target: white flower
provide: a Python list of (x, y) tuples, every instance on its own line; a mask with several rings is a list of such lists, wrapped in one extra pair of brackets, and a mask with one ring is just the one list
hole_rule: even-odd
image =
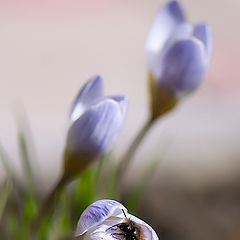
[[(106, 240), (110, 240), (123, 239), (124, 234), (132, 234), (135, 236), (142, 236), (141, 240), (158, 240), (159, 238), (155, 232), (150, 226), (140, 219), (132, 215), (127, 213), (127, 209), (120, 203), (116, 201), (106, 199), (97, 201), (90, 205), (82, 214), (79, 220), (75, 236), (81, 236), (81, 240), (99, 240), (103, 239)], [(122, 228), (126, 228), (127, 227), (129, 231), (127, 232)]]

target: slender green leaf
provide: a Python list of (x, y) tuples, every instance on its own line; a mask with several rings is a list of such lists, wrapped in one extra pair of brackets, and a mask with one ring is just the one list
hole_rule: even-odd
[(35, 219), (37, 215), (38, 211), (39, 204), (38, 203), (35, 198), (33, 198), (31, 194), (27, 194), (25, 197), (23, 205), (23, 221), (27, 223), (29, 223)]
[(26, 185), (28, 186), (28, 190), (34, 195), (36, 195), (35, 180), (33, 176), (33, 173), (29, 157), (26, 141), (24, 133), (21, 130), (18, 134), (19, 146), (19, 148), (21, 156), (22, 163), (24, 174)]
[(4, 211), (7, 201), (12, 189), (12, 184), (10, 180), (7, 180), (3, 185), (0, 190), (0, 221), (2, 216), (2, 215)]
[(19, 185), (19, 182), (16, 176), (15, 170), (14, 170), (13, 166), (11, 166), (10, 162), (11, 162), (10, 158), (7, 154), (2, 145), (0, 143), (0, 158), (2, 162), (4, 168), (8, 176), (8, 178), (12, 179), (12, 180), (15, 184)]
[(19, 221), (16, 215), (16, 214), (13, 209), (10, 208), (7, 212), (6, 219), (7, 225), (6, 223), (7, 227), (7, 231), (10, 237), (10, 239), (19, 239), (19, 235), (21, 224), (20, 226)]

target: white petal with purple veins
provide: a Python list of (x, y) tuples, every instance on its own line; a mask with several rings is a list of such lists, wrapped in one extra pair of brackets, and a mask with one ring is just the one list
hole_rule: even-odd
[(124, 216), (122, 210), (127, 211), (127, 210), (123, 205), (116, 201), (112, 200), (106, 200), (100, 200), (95, 202), (88, 207), (82, 214), (77, 225), (76, 236), (84, 234), (87, 231), (91, 228), (96, 226), (100, 224), (105, 220), (110, 217), (120, 217)]
[(101, 200), (92, 204), (84, 211), (79, 220), (76, 233), (76, 236), (81, 236), (81, 240), (116, 240), (118, 235), (120, 236), (119, 240), (125, 232), (119, 228), (118, 224), (125, 223), (127, 219), (133, 222), (139, 227), (143, 234), (143, 240), (159, 240), (158, 236), (152, 228), (146, 223), (142, 220), (132, 215), (127, 213), (127, 209), (121, 204), (113, 200)]
[(117, 218), (113, 220), (109, 219), (104, 220), (101, 224), (93, 227), (87, 231), (84, 235), (84, 240), (102, 240), (100, 239), (107, 240), (115, 240), (117, 239), (112, 236), (113, 231), (111, 231), (111, 227), (117, 224), (118, 224), (122, 223), (123, 219), (121, 218), (117, 219)]

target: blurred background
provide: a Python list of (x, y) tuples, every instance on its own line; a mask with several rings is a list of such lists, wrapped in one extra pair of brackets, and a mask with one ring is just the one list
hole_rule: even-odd
[[(105, 80), (105, 94), (128, 94), (130, 101), (129, 111), (124, 130), (115, 146), (115, 153), (119, 156), (148, 117), (147, 73), (144, 48), (149, 28), (157, 11), (166, 2), (159, 0), (114, 0), (63, 0), (23, 1), (9, 0), (0, 2), (0, 27), (1, 31), (0, 44), (0, 107), (1, 111), (0, 142), (10, 156), (14, 165), (21, 173), (16, 135), (19, 116), (24, 113), (32, 140), (30, 142), (35, 168), (39, 181), (44, 191), (48, 191), (55, 182), (61, 171), (61, 156), (65, 140), (69, 107), (75, 95), (86, 80), (93, 75), (100, 74)], [(213, 61), (202, 86), (198, 91), (181, 103), (175, 111), (169, 114), (156, 124), (143, 143), (136, 156), (126, 180), (126, 186), (137, 178), (139, 172), (146, 164), (148, 159), (159, 158), (159, 166), (144, 200), (141, 216), (152, 224), (164, 239), (233, 239), (240, 239), (240, 124), (240, 94), (239, 70), (240, 54), (240, 28), (235, 27), (240, 20), (240, 2), (236, 0), (221, 0), (203, 1), (181, 0), (188, 18), (193, 23), (204, 21), (211, 25), (214, 37), (214, 50)], [(0, 180), (5, 179), (5, 174), (0, 164)]]

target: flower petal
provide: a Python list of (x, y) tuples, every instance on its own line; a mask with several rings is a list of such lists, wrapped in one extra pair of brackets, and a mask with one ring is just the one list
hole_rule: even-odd
[[(189, 30), (184, 28), (188, 25), (185, 21), (184, 13), (180, 4), (178, 1), (171, 1), (162, 8), (160, 10), (156, 16), (154, 20), (148, 36), (146, 47), (146, 55), (148, 67), (150, 71), (156, 77), (159, 73), (157, 64), (158, 64), (160, 56), (163, 50), (167, 48), (167, 46), (178, 36), (177, 32), (185, 35), (185, 30)], [(179, 28), (182, 31), (178, 31)]]
[(111, 147), (120, 131), (124, 121), (125, 117), (122, 113), (119, 103), (111, 99), (106, 98), (92, 106), (78, 119), (74, 121), (68, 131), (67, 144), (69, 149), (74, 152), (78, 152), (92, 157), (102, 152), (102, 151), (106, 151)]
[(122, 223), (123, 219), (121, 218), (117, 218), (111, 219), (111, 217), (105, 220), (98, 225), (91, 227), (83, 236), (83, 240), (97, 240), (101, 239), (108, 240), (116, 240), (112, 234), (113, 232), (111, 229), (112, 226)]
[(164, 85), (171, 89), (175, 92), (177, 96), (180, 96), (191, 92), (201, 84), (205, 71), (206, 66), (205, 61), (206, 61), (205, 57), (203, 44), (195, 38), (191, 38), (176, 42), (166, 53), (159, 65), (160, 71), (160, 76), (157, 80), (157, 85)]
[(122, 112), (123, 118), (125, 119), (127, 111), (128, 105), (128, 97), (126, 96), (120, 95), (116, 95), (118, 96), (114, 96), (108, 97), (111, 99), (115, 101), (119, 104), (120, 109)]
[(161, 52), (158, 53), (155, 58), (155, 61), (152, 66), (151, 71), (151, 72), (155, 79), (158, 79), (160, 76), (161, 72), (160, 72), (161, 70), (159, 66), (159, 62), (161, 62), (163, 57), (176, 42), (186, 39), (191, 38), (191, 37), (193, 30), (193, 25), (187, 22), (184, 22), (178, 26), (175, 31), (168, 40)]
[(147, 240), (159, 240), (159, 239), (156, 233), (152, 228), (151, 226), (150, 226), (142, 220), (134, 216), (135, 215), (128, 214), (129, 219), (137, 224), (142, 228), (144, 235), (144, 240), (146, 239)]
[(209, 25), (202, 23), (194, 26), (194, 30), (193, 35), (201, 41), (202, 41), (205, 47), (205, 50), (207, 58), (206, 57), (207, 64), (208, 64), (211, 58), (212, 54), (213, 43), (212, 42), (212, 35), (211, 30), (209, 26)]
[(70, 118), (71, 122), (75, 120), (80, 117), (80, 116), (85, 110), (88, 107), (94, 103), (102, 97), (103, 93), (103, 81), (101, 77), (99, 76), (94, 76), (88, 81), (80, 91), (74, 101), (70, 112)]
[(153, 65), (154, 65), (156, 56), (161, 51), (168, 40), (175, 32), (176, 30), (185, 20), (184, 14), (181, 6), (179, 2), (177, 1), (171, 1), (162, 8), (158, 13), (154, 20), (148, 37), (146, 46), (147, 60), (150, 70)]
[[(122, 217), (122, 210), (126, 211), (127, 213), (127, 210), (123, 205), (118, 202), (113, 200), (109, 200), (105, 199), (106, 200), (100, 200), (95, 202), (88, 207), (82, 214), (79, 220), (76, 231), (75, 236), (78, 236), (83, 234), (91, 228), (92, 228), (103, 222), (103, 221), (112, 216), (117, 217)], [(113, 225), (108, 225), (111, 226)]]

